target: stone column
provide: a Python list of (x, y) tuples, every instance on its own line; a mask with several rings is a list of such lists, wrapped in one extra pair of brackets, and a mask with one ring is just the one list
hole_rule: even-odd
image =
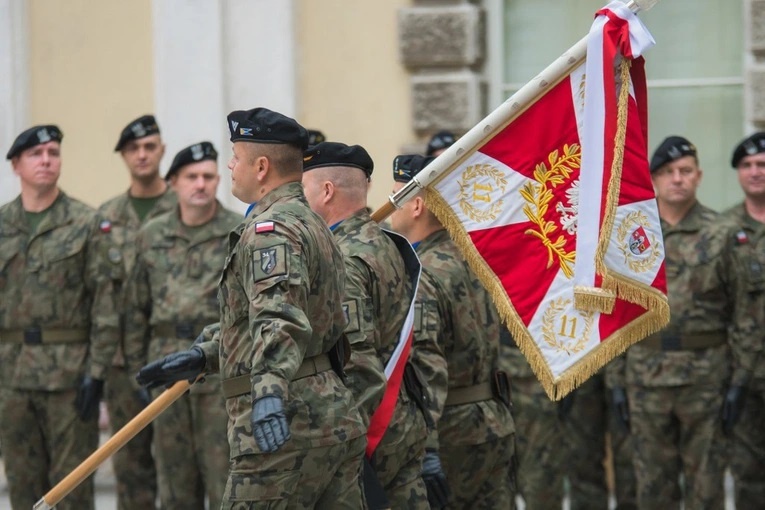
[(753, 127), (760, 130), (765, 129), (765, 0), (745, 0), (744, 10), (746, 45), (748, 52), (745, 68), (745, 122)]
[[(482, 77), (485, 51), (485, 33), (484, 14), (481, 7), (470, 1), (450, 2), (446, 0), (432, 1), (415, 1), (415, 7), (400, 9), (398, 19), (400, 59), (411, 73), (412, 127), (426, 141), (436, 131), (447, 128), (461, 135), (482, 119), (486, 113), (486, 85)], [(420, 143), (417, 150), (423, 150), (424, 146)]]
[(0, 167), (0, 205), (8, 202), (20, 192), (19, 180), (10, 168), (10, 163), (5, 161), (5, 155), (17, 135), (27, 127), (29, 106), (27, 101), (28, 79), (28, 56), (26, 0), (0, 0), (0, 78), (0, 139), (0, 156), (2, 163)]

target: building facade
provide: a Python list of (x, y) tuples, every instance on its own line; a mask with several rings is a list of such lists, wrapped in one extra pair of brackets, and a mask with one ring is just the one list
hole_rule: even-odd
[[(66, 0), (0, 0), (0, 123), (0, 147), (4, 152), (18, 132), (35, 123), (58, 123), (65, 134), (61, 184), (71, 194), (95, 206), (128, 187), (128, 174), (118, 154), (112, 151), (121, 127), (137, 116), (151, 112), (157, 116), (168, 149), (161, 167), (164, 173), (177, 149), (207, 138), (221, 150), (221, 199), (232, 208), (243, 210), (245, 206), (230, 196), (226, 165), (230, 153), (224, 116), (231, 110), (265, 106), (294, 116), (307, 127), (322, 130), (329, 139), (365, 145), (376, 162), (371, 204), (374, 208), (384, 203), (392, 185), (389, 168), (393, 157), (400, 152), (421, 150), (430, 134), (442, 128), (465, 132), (584, 35), (603, 0), (388, 0), (384, 2), (351, 2), (347, 0), (227, 0), (223, 2), (196, 0)], [(705, 175), (700, 191), (701, 200), (720, 210), (741, 199), (740, 188), (729, 168), (729, 155), (736, 141), (765, 123), (765, 0), (661, 0), (652, 10), (640, 15), (658, 43), (646, 56), (649, 85), (649, 152), (667, 135), (682, 134), (697, 144)], [(0, 172), (0, 204), (18, 194), (18, 183), (7, 162)]]

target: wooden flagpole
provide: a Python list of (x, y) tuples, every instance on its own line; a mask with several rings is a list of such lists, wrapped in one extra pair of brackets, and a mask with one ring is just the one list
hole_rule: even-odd
[[(566, 51), (539, 74), (520, 89), (471, 129), (397, 192), (389, 197), (389, 201), (372, 214), (372, 219), (378, 222), (383, 220), (398, 208), (426, 187), (439, 181), (471, 155), (471, 150), (484, 144), (518, 117), (545, 94), (585, 61), (589, 33)], [(631, 0), (625, 5), (635, 13), (647, 10), (654, 6), (659, 0)]]
[(185, 380), (177, 382), (161, 394), (121, 429), (114, 434), (108, 441), (94, 452), (49, 491), (34, 505), (33, 510), (50, 510), (88, 477), (105, 461), (123, 446), (187, 391), (192, 384)]

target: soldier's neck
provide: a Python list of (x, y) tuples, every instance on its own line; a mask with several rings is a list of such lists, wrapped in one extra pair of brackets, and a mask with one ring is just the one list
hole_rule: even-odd
[(760, 223), (765, 224), (765, 197), (762, 198), (746, 197), (744, 203), (747, 214)]
[(60, 191), (56, 186), (42, 190), (30, 188), (25, 188), (22, 184), (21, 199), (23, 209), (28, 212), (41, 212), (49, 208), (59, 195)]
[(144, 181), (132, 180), (129, 191), (130, 197), (141, 198), (149, 198), (161, 195), (167, 190), (167, 184), (162, 178), (157, 175), (156, 178), (149, 181)]
[(679, 223), (688, 213), (692, 209), (696, 203), (695, 199), (689, 202), (681, 204), (670, 204), (662, 201), (658, 201), (659, 214), (661, 219), (673, 226)]
[(185, 225), (191, 227), (200, 226), (205, 224), (212, 220), (215, 215), (217, 208), (217, 202), (213, 202), (210, 206), (204, 208), (196, 207), (189, 207), (179, 203), (181, 222)]

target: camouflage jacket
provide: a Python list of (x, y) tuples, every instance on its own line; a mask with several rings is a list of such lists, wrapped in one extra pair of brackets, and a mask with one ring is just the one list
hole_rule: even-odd
[(229, 418), (229, 440), (232, 457), (260, 453), (251, 432), (250, 418), (252, 402), (262, 396), (282, 396), (292, 436), (279, 452), (284, 452), (336, 444), (364, 435), (365, 428), (350, 391), (332, 370), (292, 381), (304, 358), (329, 352), (341, 337), (347, 324), (342, 308), (345, 274), (343, 259), (325, 223), (307, 206), (300, 182), (292, 182), (274, 189), (260, 200), (243, 223), (229, 235), (228, 252), (220, 282), (220, 329), (213, 341), (201, 344), (207, 360), (206, 372), (220, 371), (223, 380), (245, 374), (251, 376), (252, 394), (227, 399), (226, 405)]
[[(218, 204), (215, 216), (205, 225), (188, 229), (181, 221), (179, 208), (150, 220), (140, 230), (135, 241), (137, 253), (132, 273), (125, 287), (125, 356), (129, 371), (134, 373), (147, 362), (181, 350), (188, 349), (203, 327), (218, 320), (220, 309), (218, 301), (218, 283), (227, 252), (228, 233), (241, 221), (241, 216)], [(216, 384), (192, 385), (192, 392), (209, 392), (219, 390)], [(167, 331), (190, 329), (171, 336)]]
[(673, 386), (693, 384), (743, 384), (750, 379), (757, 352), (753, 341), (756, 325), (752, 315), (754, 303), (747, 289), (745, 269), (749, 267), (747, 250), (742, 250), (736, 240), (735, 231), (729, 223), (716, 221), (717, 213), (697, 203), (679, 223), (673, 226), (662, 221), (669, 302), (671, 318), (669, 325), (655, 336), (662, 338), (667, 335), (689, 338), (718, 333), (729, 340), (717, 347), (668, 351), (637, 344), (628, 349), (625, 357), (618, 358), (607, 368), (609, 386), (629, 384), (644, 386)]
[[(765, 313), (765, 305), (762, 301), (765, 297), (765, 247), (765, 225), (757, 221), (747, 213), (743, 202), (722, 213), (721, 218), (732, 223), (746, 234), (745, 238), (736, 233), (736, 239), (740, 249), (749, 248), (751, 257), (749, 269), (746, 281), (749, 291), (759, 302), (755, 307), (755, 314), (759, 325), (755, 333), (755, 341), (759, 342), (761, 351), (765, 342), (765, 317), (761, 316)], [(765, 356), (761, 353), (754, 367), (753, 376), (759, 379), (765, 379)]]
[[(500, 320), (497, 311), (485, 289), (470, 268), (444, 229), (430, 235), (416, 247), (423, 267), (417, 301), (421, 309), (420, 320), (415, 322), (415, 338), (417, 342), (438, 343), (447, 363), (448, 378), (442, 367), (433, 366), (436, 357), (424, 361), (431, 366), (424, 369), (430, 392), (432, 413), (437, 422), (438, 442), (452, 445), (479, 444), (514, 433), (514, 424), (508, 408), (497, 399), (468, 404), (445, 407), (448, 390), (473, 386), (492, 381), (492, 372), (500, 368)], [(423, 358), (422, 350), (415, 349), (415, 358)], [(431, 438), (428, 446), (434, 446)]]
[[(142, 223), (130, 201), (130, 197), (128, 192), (123, 193), (102, 204), (98, 209), (100, 215), (112, 223), (112, 236), (123, 254), (125, 273), (128, 277), (132, 272), (132, 267), (137, 253), (135, 239), (141, 225), (147, 222), (153, 218), (170, 211), (177, 207), (177, 195), (168, 187), (166, 191), (147, 215)], [(124, 341), (124, 317), (122, 317), (123, 325), (113, 364), (118, 367), (124, 365), (122, 345)], [(118, 289), (119, 295), (119, 309), (122, 310), (124, 305), (124, 297), (122, 289)]]
[[(345, 332), (351, 344), (351, 359), (345, 370), (348, 377), (348, 387), (353, 391), (354, 397), (367, 422), (380, 403), (386, 388), (385, 364), (390, 360), (408, 311), (409, 303), (406, 298), (411, 292), (411, 287), (402, 258), (394, 244), (364, 209), (341, 222), (333, 231), (335, 239), (345, 259), (346, 277), (344, 307), (348, 312), (349, 324)], [(422, 440), (425, 435), (424, 419), (411, 412), (414, 407), (409, 405), (409, 398), (402, 383), (394, 413), (382, 442), (387, 443)]]
[[(30, 232), (20, 197), (0, 208), (0, 358), (4, 368), (0, 372), (0, 383), (4, 387), (49, 391), (75, 388), (85, 373), (102, 380), (114, 354), (118, 334), (118, 316), (113, 290), (124, 279), (121, 253), (113, 243), (107, 224), (103, 224), (92, 208), (60, 192), (35, 232)], [(19, 343), (3, 340), (4, 334), (38, 326), (42, 332), (42, 343)], [(82, 340), (63, 343), (45, 341), (46, 332), (82, 330)]]

